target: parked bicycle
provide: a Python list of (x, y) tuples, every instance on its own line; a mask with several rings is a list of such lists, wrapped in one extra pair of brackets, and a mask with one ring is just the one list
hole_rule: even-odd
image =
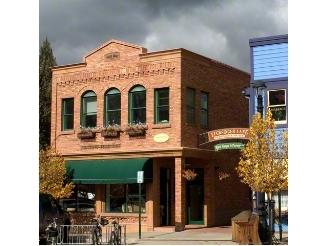
[(102, 238), (102, 226), (104, 226), (108, 224), (108, 220), (100, 217), (99, 216), (92, 219), (92, 223), (94, 226), (94, 228), (92, 230), (92, 242), (94, 245), (98, 245), (101, 244)]
[(57, 218), (53, 218), (53, 220), (47, 227), (45, 231), (46, 231), (46, 234), (47, 244), (56, 245), (57, 243), (58, 231), (58, 227), (56, 222)]
[(113, 221), (112, 224), (113, 224), (113, 228), (111, 232), (109, 244), (112, 245), (120, 245), (121, 243), (121, 227), (117, 221)]

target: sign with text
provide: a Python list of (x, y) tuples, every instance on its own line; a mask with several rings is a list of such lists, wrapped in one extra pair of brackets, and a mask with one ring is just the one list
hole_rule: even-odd
[(144, 181), (144, 171), (138, 171), (137, 174), (137, 183), (143, 183)]
[(232, 149), (243, 149), (245, 146), (245, 144), (238, 142), (232, 142), (230, 143), (224, 143), (218, 144), (214, 146), (215, 151), (225, 150)]
[(199, 144), (200, 145), (211, 142), (221, 140), (234, 139), (238, 139), (247, 140), (249, 137), (249, 128), (223, 128), (225, 129), (220, 129), (214, 130), (201, 134), (200, 133)]

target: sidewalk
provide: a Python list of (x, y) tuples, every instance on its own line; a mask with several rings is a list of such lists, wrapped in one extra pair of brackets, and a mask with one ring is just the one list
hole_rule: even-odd
[(127, 245), (160, 245), (183, 244), (192, 245), (196, 244), (200, 245), (205, 244), (209, 245), (214, 244), (232, 245), (236, 245), (237, 243), (231, 241), (231, 227), (213, 227), (209, 228), (188, 229), (184, 231), (180, 232), (146, 232), (142, 234), (140, 241), (138, 238), (138, 233), (127, 233)]

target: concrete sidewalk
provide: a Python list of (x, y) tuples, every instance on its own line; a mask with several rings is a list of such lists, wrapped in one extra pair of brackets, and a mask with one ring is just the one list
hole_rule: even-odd
[(188, 229), (184, 231), (180, 232), (146, 232), (142, 234), (142, 237), (139, 241), (138, 237), (138, 233), (127, 233), (127, 244), (132, 245), (140, 244), (141, 245), (160, 245), (183, 244), (192, 245), (196, 244), (200, 245), (205, 244), (209, 245), (212, 244), (235, 245), (238, 243), (232, 242), (231, 233), (231, 227), (212, 227), (210, 228), (206, 228)]

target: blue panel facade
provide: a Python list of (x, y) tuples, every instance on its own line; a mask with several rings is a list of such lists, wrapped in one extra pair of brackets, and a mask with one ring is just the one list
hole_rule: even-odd
[(253, 68), (254, 80), (270, 79), (275, 78), (282, 78), (288, 76), (288, 43), (282, 43), (280, 44), (273, 44), (253, 47), (252, 50), (253, 62), (254, 66)]
[[(249, 118), (251, 124), (252, 117), (257, 111), (257, 98), (258, 94), (261, 94), (263, 98), (263, 114), (265, 115), (269, 102), (268, 91), (275, 90), (285, 90), (286, 97), (285, 98), (286, 116), (286, 120), (280, 122), (276, 124), (277, 129), (288, 129), (288, 35), (281, 35), (269, 37), (250, 39), (251, 63), (251, 82), (250, 93)], [(259, 81), (263, 81), (264, 88), (256, 88), (256, 83)]]

